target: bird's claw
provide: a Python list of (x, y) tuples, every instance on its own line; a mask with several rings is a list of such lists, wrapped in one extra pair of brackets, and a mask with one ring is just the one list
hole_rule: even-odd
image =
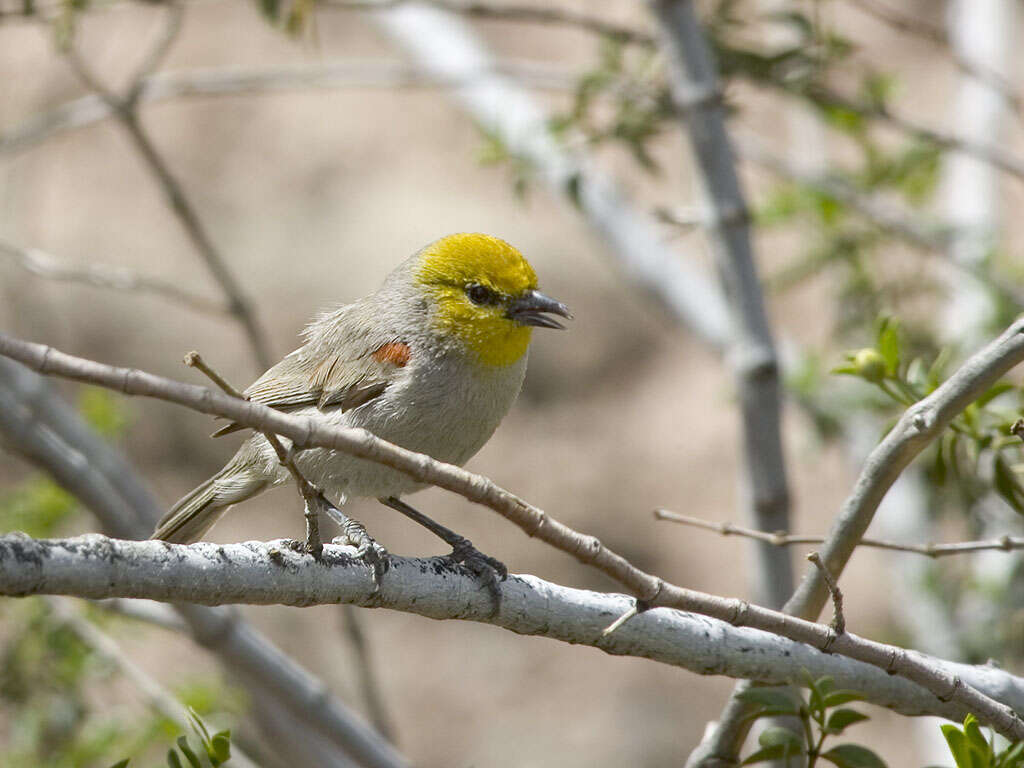
[(453, 552), (446, 557), (453, 562), (462, 564), (483, 582), (493, 598), (493, 606), (492, 615), (497, 614), (500, 607), (501, 599), (500, 582), (505, 580), (508, 575), (508, 569), (502, 562), (479, 551), (474, 546), (468, 539), (462, 538), (453, 546)]
[(375, 590), (379, 590), (383, 576), (390, 568), (389, 554), (385, 547), (378, 543), (363, 530), (361, 536), (342, 535), (332, 540), (333, 544), (351, 545), (357, 547), (353, 559), (364, 563), (371, 569)]
[(288, 538), (283, 540), (283, 545), (290, 550), (302, 554), (307, 554), (311, 555), (317, 560), (321, 559), (323, 548), (323, 544), (312, 544), (307, 541), (301, 541), (294, 539)]

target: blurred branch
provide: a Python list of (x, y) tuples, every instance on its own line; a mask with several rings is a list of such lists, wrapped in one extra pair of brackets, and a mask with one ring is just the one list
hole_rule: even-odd
[(737, 151), (744, 158), (787, 180), (842, 203), (874, 226), (920, 251), (941, 257), (945, 262), (983, 282), (985, 286), (1015, 306), (1024, 308), (1024, 294), (1002, 280), (994, 279), (981, 265), (956, 258), (954, 248), (957, 229), (951, 226), (942, 226), (919, 222), (910, 214), (889, 202), (872, 198), (841, 179), (827, 173), (806, 172), (780, 157), (765, 150), (754, 136), (741, 133)]
[(960, 151), (992, 165), (1007, 174), (1024, 182), (1024, 159), (1006, 151), (999, 145), (965, 139), (945, 130), (922, 124), (911, 118), (892, 112), (890, 108), (882, 104), (868, 104), (846, 96), (835, 90), (819, 84), (795, 90), (789, 86), (768, 81), (756, 81), (785, 91), (795, 96), (806, 98), (819, 105), (840, 108), (886, 124), (893, 128), (920, 140), (931, 143), (941, 148)]
[[(465, 85), (466, 79), (442, 78), (405, 62), (382, 59), (351, 59), (317, 64), (266, 69), (204, 69), (162, 72), (150, 75), (140, 80), (136, 100), (139, 105), (162, 102), (180, 98), (225, 97), (245, 95), (259, 95), (305, 89), (384, 88), (444, 88)], [(0, 136), (0, 154), (22, 150), (62, 132), (92, 124), (115, 114), (115, 108), (95, 93), (72, 100), (26, 119), (22, 124)], [(534, 89), (564, 92), (575, 87), (578, 75), (564, 67), (526, 59), (509, 59), (494, 62), (492, 73), (507, 76)]]
[[(978, 691), (906, 651), (845, 633), (837, 637), (828, 627), (735, 599), (724, 598), (678, 587), (641, 570), (594, 538), (570, 528), (484, 477), (381, 440), (365, 430), (330, 426), (313, 419), (285, 414), (255, 403), (238, 400), (202, 387), (184, 384), (133, 369), (116, 368), (62, 353), (50, 347), (21, 341), (0, 334), (0, 352), (38, 371), (108, 387), (128, 394), (154, 397), (290, 439), (296, 448), (319, 447), (330, 448), (389, 466), (421, 482), (445, 488), (492, 509), (533, 536), (618, 580), (648, 606), (676, 608), (759, 629), (870, 664), (923, 686), (942, 699), (956, 702), (1009, 739), (1024, 740), (1024, 723), (1012, 712)], [(1006, 332), (968, 362), (930, 396), (911, 407), (869, 461), (863, 477), (840, 519), (837, 532), (826, 542), (824, 559), (831, 573), (839, 574), (847, 561), (840, 556), (858, 529), (848, 519), (881, 498), (883, 480), (892, 480), (912, 457), (954, 416), (1024, 356), (1024, 321), (1021, 317)], [(810, 583), (811, 600), (816, 594), (811, 577), (806, 578), (803, 587)], [(180, 609), (189, 618), (190, 606)], [(220, 637), (222, 628), (209, 630)], [(894, 438), (899, 450), (890, 448)]]
[(440, 78), (464, 82), (450, 91), (453, 98), (488, 134), (498, 137), (511, 155), (523, 159), (554, 192), (571, 203), (608, 246), (605, 250), (624, 278), (636, 286), (674, 319), (717, 350), (723, 350), (731, 334), (728, 312), (716, 286), (667, 246), (657, 221), (637, 208), (622, 189), (581, 156), (569, 151), (552, 137), (547, 116), (527, 91), (494, 71), (494, 60), (468, 24), (454, 14), (446, 14), (431, 7), (409, 3), (376, 17), (380, 25), (424, 70)]
[[(95, 598), (113, 595), (212, 604), (234, 603), (304, 605), (345, 603), (403, 611), (435, 619), (459, 619), (491, 624), (514, 632), (599, 648), (607, 653), (645, 658), (704, 674), (753, 677), (772, 684), (799, 683), (808, 673), (813, 677), (832, 676), (839, 687), (856, 690), (874, 703), (908, 715), (932, 714), (960, 720), (969, 708), (933, 695), (878, 668), (836, 655), (819, 653), (808, 646), (758, 630), (677, 611), (655, 609), (642, 612), (610, 635), (602, 634), (609, 617), (628, 611), (634, 600), (624, 595), (598, 593), (561, 586), (529, 575), (511, 575), (501, 585), (501, 609), (494, 615), (491, 597), (468, 570), (432, 559), (393, 557), (391, 568), (378, 590), (365, 567), (350, 567), (354, 548), (326, 544), (321, 561), (294, 552), (281, 541), (228, 544), (201, 543), (184, 546), (155, 541), (125, 542), (93, 534), (69, 539), (35, 540), (18, 533), (0, 537), (0, 593), (16, 596), (56, 593)], [(1002, 702), (998, 708), (1024, 709), (1024, 680), (995, 667), (958, 664), (890, 647), (891, 653), (905, 654), (964, 687), (985, 691)], [(840, 641), (827, 626), (820, 629)]]
[[(1024, 537), (1003, 536), (999, 538), (980, 541), (968, 541), (949, 544), (906, 544), (893, 541), (866, 538), (860, 539), (859, 546), (918, 554), (933, 558), (982, 551), (1012, 551), (1024, 549)], [(748, 528), (728, 522), (714, 522), (658, 508), (654, 513), (655, 518), (716, 532), (725, 536), (734, 535), (758, 540), (774, 546), (783, 547), (807, 544), (819, 544), (825, 541), (824, 537), (790, 534), (784, 531), (772, 532)]]
[(81, 283), (95, 287), (131, 292), (154, 294), (184, 305), (197, 311), (210, 314), (225, 315), (229, 310), (223, 303), (182, 289), (175, 283), (158, 278), (139, 274), (128, 269), (90, 261), (83, 264), (75, 264), (34, 248), (23, 248), (0, 240), (0, 253), (5, 254), (11, 262), (31, 273), (50, 280)]
[(80, 79), (104, 101), (129, 135), (135, 147), (164, 193), (169, 204), (196, 250), (228, 299), (230, 312), (244, 329), (260, 370), (268, 369), (274, 362), (269, 350), (265, 334), (251, 306), (219, 251), (214, 245), (195, 209), (139, 121), (136, 109), (144, 78), (156, 68), (171, 46), (180, 27), (182, 6), (179, 2), (169, 2), (166, 29), (145, 59), (123, 98), (115, 94), (99, 81), (72, 46), (67, 53), (67, 60)]
[[(187, 734), (190, 724), (183, 715), (184, 705), (158, 681), (129, 658), (115, 640), (86, 618), (67, 598), (49, 597), (45, 600), (55, 618), (74, 633), (99, 659), (116, 668), (142, 693), (150, 707), (158, 714), (177, 725)], [(238, 768), (257, 768), (257, 764), (241, 749), (236, 740), (231, 749), (231, 763)]]
[(926, 41), (950, 52), (953, 61), (960, 70), (972, 77), (985, 83), (999, 94), (1016, 113), (1020, 114), (1022, 107), (1021, 97), (1017, 94), (1011, 82), (990, 67), (986, 67), (972, 60), (952, 44), (944, 26), (940, 24), (934, 24), (920, 16), (908, 14), (879, 0), (846, 0), (847, 3), (857, 8), (864, 13), (886, 24), (897, 31)]
[(370, 720), (379, 733), (392, 743), (397, 744), (396, 733), (382, 695), (380, 682), (376, 674), (364, 623), (360, 614), (350, 604), (341, 605), (342, 629), (353, 651), (356, 673), (359, 680), (359, 688)]
[(318, 7), (339, 10), (354, 11), (385, 11), (413, 3), (430, 6), (446, 12), (479, 19), (540, 24), (546, 26), (562, 26), (600, 35), (625, 43), (632, 43), (650, 46), (655, 42), (651, 34), (637, 29), (609, 22), (599, 17), (578, 12), (570, 8), (533, 5), (492, 4), (481, 2), (467, 2), (463, 0), (321, 0)]
[(949, 47), (949, 40), (942, 25), (933, 23), (919, 16), (907, 14), (878, 0), (846, 0), (847, 3), (859, 9), (863, 12), (881, 21), (900, 32), (905, 33), (944, 47)]
[[(682, 115), (681, 125), (687, 136), (708, 197), (710, 239), (732, 326), (727, 355), (738, 389), (743, 432), (744, 461), (740, 480), (745, 519), (763, 530), (789, 527), (789, 495), (781, 437), (781, 402), (778, 361), (752, 251), (747, 204), (738, 178), (727, 132), (714, 62), (690, 1), (656, 0), (650, 6), (660, 25), (670, 59), (670, 82), (675, 105)], [(761, 545), (757, 548), (758, 562), (751, 575), (757, 600), (775, 608), (781, 606), (793, 590), (793, 568), (787, 550)]]
[[(214, 654), (251, 691), (253, 702), (274, 701), (255, 707), (265, 730), (284, 729), (286, 738), (274, 743), (276, 750), (288, 744), (290, 758), (301, 757), (307, 764), (325, 768), (350, 768), (349, 753), (364, 765), (379, 768), (400, 768), (408, 764), (399, 754), (332, 695), (319, 680), (282, 652), (234, 611), (181, 605), (176, 607), (195, 640)], [(162, 511), (125, 461), (83, 423), (79, 416), (56, 395), (43, 379), (21, 366), (0, 359), (0, 429), (5, 445), (50, 474), (56, 482), (91, 510), (109, 533), (126, 538), (146, 538)], [(323, 749), (325, 740), (332, 749)]]

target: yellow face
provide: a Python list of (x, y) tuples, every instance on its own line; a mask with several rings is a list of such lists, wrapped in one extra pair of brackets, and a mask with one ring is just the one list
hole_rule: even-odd
[(518, 312), (526, 297), (537, 296), (537, 275), (521, 253), (503, 240), (483, 234), (453, 234), (432, 243), (423, 252), (416, 278), (433, 296), (436, 304), (435, 320), (441, 333), (459, 339), (484, 365), (497, 367), (512, 365), (524, 355), (530, 342), (532, 326), (542, 323), (523, 318), (526, 314), (536, 319), (538, 312)]

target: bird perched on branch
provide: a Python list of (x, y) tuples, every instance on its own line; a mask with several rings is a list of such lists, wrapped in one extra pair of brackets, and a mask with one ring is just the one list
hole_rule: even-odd
[[(247, 399), (283, 411), (315, 418), (335, 426), (364, 428), (381, 438), (446, 462), (462, 465), (486, 443), (519, 394), (526, 368), (532, 328), (564, 328), (553, 316), (571, 318), (567, 306), (539, 292), (536, 273), (519, 251), (500, 239), (482, 234), (453, 234), (428, 245), (398, 266), (375, 293), (315, 318), (304, 331), (305, 343), (267, 371), (243, 393)], [(365, 555), (379, 556), (384, 550), (338, 509), (351, 497), (374, 497), (431, 529), (453, 546), (453, 557), (480, 573), (505, 573), (502, 564), (476, 551), (468, 541), (411, 508), (398, 498), (425, 486), (389, 467), (334, 450), (313, 447), (293, 454), (294, 467), (330, 502), (327, 510)], [(202, 537), (227, 509), (291, 478), (265, 435), (253, 434), (221, 470), (178, 501), (159, 523), (152, 538), (186, 544)], [(223, 435), (244, 428), (232, 423), (214, 434)]]

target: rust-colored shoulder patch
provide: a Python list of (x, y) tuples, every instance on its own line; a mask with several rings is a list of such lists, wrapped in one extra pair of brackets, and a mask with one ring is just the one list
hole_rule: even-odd
[(381, 363), (390, 363), (400, 368), (405, 366), (409, 362), (411, 355), (411, 350), (408, 344), (401, 342), (390, 342), (377, 349), (372, 355), (375, 360)]

